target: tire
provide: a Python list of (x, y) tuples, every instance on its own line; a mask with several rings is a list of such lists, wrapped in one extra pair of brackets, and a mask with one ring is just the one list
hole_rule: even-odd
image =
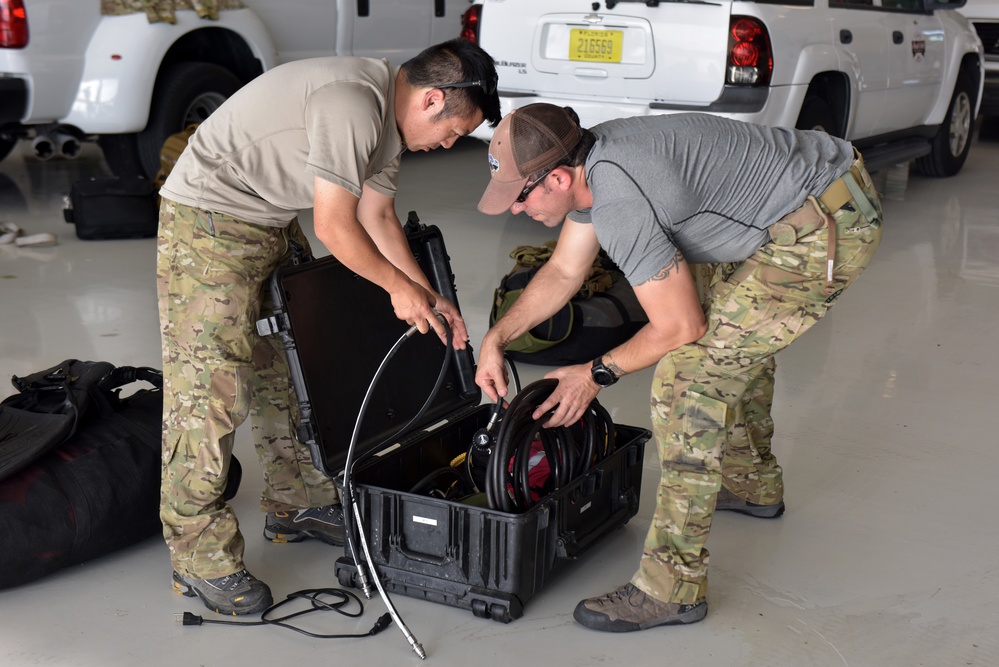
[(145, 129), (138, 133), (101, 136), (99, 141), (111, 170), (118, 176), (139, 174), (153, 180), (160, 166), (160, 151), (167, 137), (182, 130), (189, 124), (202, 122), (243, 84), (230, 70), (214, 64), (197, 62), (187, 62), (172, 66), (160, 76), (153, 95), (149, 120)]
[(822, 131), (833, 136), (837, 136), (835, 115), (829, 104), (824, 100), (818, 97), (808, 97), (803, 104), (795, 128), (802, 130), (813, 130)]
[(972, 142), (974, 123), (974, 105), (977, 88), (970, 75), (962, 71), (958, 76), (951, 101), (945, 117), (932, 141), (930, 154), (916, 159), (915, 168), (919, 173), (933, 177), (948, 177), (957, 174), (964, 165)]
[(4, 160), (14, 149), (18, 142), (17, 137), (8, 139), (1, 135), (0, 136), (0, 161)]

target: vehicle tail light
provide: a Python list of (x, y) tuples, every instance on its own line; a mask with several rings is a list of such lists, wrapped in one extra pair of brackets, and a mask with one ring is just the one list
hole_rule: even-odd
[(462, 14), (462, 30), (460, 34), (461, 38), (476, 44), (478, 43), (479, 30), (481, 11), (481, 4), (473, 4)]
[(0, 48), (24, 48), (28, 42), (28, 30), (26, 13), (24, 7), (23, 0), (0, 0)]
[(727, 72), (727, 83), (737, 85), (765, 85), (770, 82), (773, 66), (773, 56), (767, 29), (762, 22), (755, 18), (750, 17), (732, 16), (730, 26), (728, 63)]

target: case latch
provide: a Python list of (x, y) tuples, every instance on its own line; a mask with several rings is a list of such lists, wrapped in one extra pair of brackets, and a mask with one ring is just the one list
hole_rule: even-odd
[(257, 320), (256, 325), (257, 332), (261, 337), (287, 332), (290, 328), (287, 316), (282, 312), (276, 312), (268, 316)]

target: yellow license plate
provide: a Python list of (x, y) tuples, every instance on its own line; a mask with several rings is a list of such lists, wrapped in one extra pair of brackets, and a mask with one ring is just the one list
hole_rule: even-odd
[(623, 40), (623, 32), (618, 30), (602, 30), (570, 29), (569, 60), (578, 61), (619, 63), (621, 60)]

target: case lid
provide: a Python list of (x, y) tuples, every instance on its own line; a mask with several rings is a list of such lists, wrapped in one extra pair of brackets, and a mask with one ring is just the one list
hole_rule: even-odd
[[(395, 317), (388, 293), (353, 272), (331, 256), (293, 266), (282, 267), (276, 274), (271, 288), (278, 310), (285, 312), (288, 327), (286, 342), (293, 383), (302, 407), (302, 425), (312, 428), (315, 440), (309, 443), (317, 466), (330, 476), (337, 476), (343, 469), (358, 413), (371, 380), (386, 355), (409, 326)], [(361, 424), (354, 461), (360, 460), (367, 453), (400, 440), (405, 434), (393, 435), (415, 416), (432, 391), (445, 358), (445, 346), (432, 331), (425, 335), (415, 334), (405, 341), (385, 368), (380, 380), (374, 389)], [(434, 424), (463, 407), (479, 405), (481, 394), (474, 382), (474, 360), (471, 348), (456, 352), (438, 394), (420, 422), (407, 429), (410, 433)], [(434, 226), (417, 228), (407, 225), (411, 250), (434, 289), (458, 307), (450, 265), (439, 229)]]

